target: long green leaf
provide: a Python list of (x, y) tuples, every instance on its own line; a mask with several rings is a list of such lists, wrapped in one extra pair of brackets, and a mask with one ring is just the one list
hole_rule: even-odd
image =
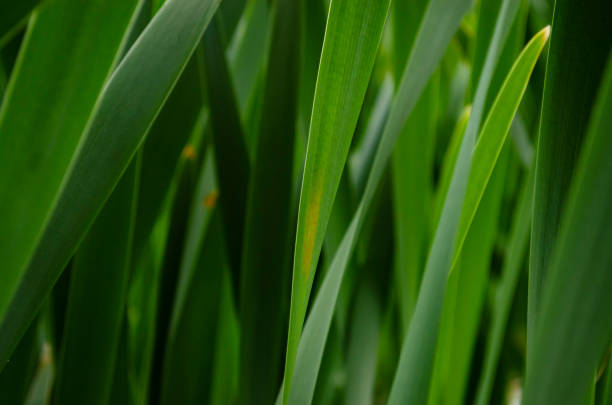
[(469, 1), (459, 2), (452, 0), (435, 0), (430, 3), (419, 31), (415, 45), (403, 74), (401, 83), (381, 139), (361, 202), (334, 257), (324, 281), (315, 300), (300, 340), (295, 370), (295, 382), (301, 384), (292, 391), (292, 403), (306, 403), (312, 396), (336, 302), (345, 271), (356, 245), (358, 236), (363, 224), (365, 213), (369, 208), (378, 185), (392, 151), (394, 143), (411, 111), (442, 56), (463, 15), (469, 7)]
[(560, 404), (577, 404), (584, 399), (596, 369), (610, 343), (612, 335), (612, 316), (608, 309), (612, 307), (612, 296), (609, 291), (612, 286), (612, 216), (609, 211), (612, 206), (612, 161), (609, 156), (612, 144), (612, 58), (609, 57), (604, 77), (590, 122), (574, 178), (572, 182), (557, 241), (553, 250), (542, 293), (532, 348), (528, 351), (526, 380), (523, 401), (525, 405), (548, 403)]
[(389, 5), (389, 0), (333, 0), (330, 8), (316, 86), (300, 201), (295, 249), (288, 340), (284, 379), (285, 383), (283, 402), (288, 402), (297, 350), (312, 284), (333, 203), (347, 157), (351, 141), (376, 55)]
[(528, 299), (527, 342), (528, 352), (535, 336), (541, 293), (546, 277), (546, 272), (558, 231), (562, 212), (567, 196), (567, 191), (575, 171), (575, 165), (596, 94), (605, 66), (607, 56), (612, 44), (608, 15), (612, 14), (612, 3), (605, 0), (590, 1), (582, 4), (569, 0), (556, 0), (552, 27), (552, 35), (546, 72), (535, 168), (534, 213), (531, 240)]
[(3, 311), (0, 327), (0, 365), (4, 364), (70, 257), (104, 203), (111, 193), (152, 123), (196, 46), (218, 5), (220, 0), (168, 0), (128, 53), (107, 83), (97, 102), (96, 109), (69, 169), (37, 245), (26, 267), (21, 281), (7, 309)]
[(380, 324), (380, 306), (374, 293), (370, 287), (363, 285), (357, 296), (354, 309), (350, 340), (348, 345), (347, 364), (347, 381), (345, 403), (359, 405), (371, 404), (374, 398), (374, 388)]
[(240, 303), (241, 327), (240, 354), (240, 403), (245, 404), (264, 404), (273, 402), (281, 372), (280, 364), (285, 330), (285, 306), (287, 302), (291, 248), (290, 239), (290, 225), (294, 180), (292, 176), (297, 109), (300, 20), (301, 0), (278, 0), (274, 12), (270, 48), (268, 57), (259, 130), (255, 140), (255, 153), (248, 194), (244, 248), (242, 257)]
[(459, 404), (464, 402), (466, 389), (471, 369), (472, 358), (479, 329), (489, 276), (489, 271), (500, 214), (504, 187), (507, 182), (510, 150), (507, 146), (502, 153), (480, 203), (472, 224), (466, 236), (465, 245), (449, 278), (444, 300), (436, 358), (430, 391), (429, 403)]
[(478, 405), (485, 405), (489, 404), (500, 356), (507, 323), (513, 301), (516, 294), (516, 289), (528, 243), (531, 222), (533, 193), (533, 170), (531, 170), (524, 185), (515, 211), (513, 225), (502, 271), (502, 278), (496, 298), (492, 323), (488, 337), (485, 350), (483, 371), (479, 381), (475, 402)]
[(389, 402), (393, 404), (407, 402), (424, 402), (428, 393), (446, 281), (449, 272), (459, 253), (483, 194), (532, 71), (549, 34), (549, 28), (544, 29), (533, 38), (516, 61), (501, 89), (482, 129), (477, 144), (473, 146), (475, 135), (474, 131), (479, 125), (473, 124), (484, 107), (488, 83), (493, 72), (492, 68), (504, 36), (503, 22), (511, 8), (510, 2), (505, 2), (499, 19), (502, 23), (498, 24), (476, 95), (470, 119), (459, 152), (457, 161), (436, 234), (429, 255), (414, 316), (404, 343)]
[[(76, 254), (72, 269), (66, 318), (54, 392), (56, 404), (69, 404), (80, 402), (104, 405), (108, 400), (112, 386), (114, 366), (123, 318), (129, 271), (133, 230), (133, 221), (137, 198), (139, 160), (135, 159), (127, 170), (88, 233)], [(86, 373), (82, 370), (89, 367), (90, 371)]]
[(199, 71), (195, 53), (191, 60), (186, 67), (164, 106), (152, 126), (142, 147), (142, 158), (141, 179), (139, 187), (139, 197), (134, 240), (134, 260), (138, 260), (142, 247), (147, 241), (154, 224), (158, 217), (170, 189), (170, 185), (182, 152), (193, 129), (202, 115), (201, 111), (203, 102)]
[(237, 288), (238, 278), (242, 248), (244, 223), (249, 175), (249, 160), (246, 147), (244, 134), (237, 102), (227, 64), (225, 53), (225, 40), (220, 20), (218, 16), (213, 19), (203, 39), (203, 44), (206, 72), (206, 81), (209, 98), (213, 101), (209, 103), (211, 126), (215, 148), (217, 171), (219, 183), (220, 210), (224, 225), (224, 233), (227, 240), (228, 254), (232, 270), (233, 285)]
[(0, 110), (0, 160), (2, 167), (0, 174), (0, 220), (3, 230), (0, 240), (0, 253), (3, 268), (0, 277), (0, 317), (4, 316), (43, 228), (70, 162), (104, 82), (121, 56), (131, 17), (137, 4), (137, 0), (91, 1), (58, 0), (47, 3), (36, 12), (26, 34)]

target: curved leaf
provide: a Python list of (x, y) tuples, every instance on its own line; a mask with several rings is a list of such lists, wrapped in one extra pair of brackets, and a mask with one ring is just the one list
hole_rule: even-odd
[(107, 83), (97, 102), (95, 111), (68, 171), (43, 232), (27, 265), (17, 291), (13, 295), (8, 308), (1, 313), (0, 334), (0, 366), (4, 364), (64, 267), (123, 173), (170, 92), (196, 46), (218, 5), (220, 0), (169, 0), (156, 15), (128, 53)]

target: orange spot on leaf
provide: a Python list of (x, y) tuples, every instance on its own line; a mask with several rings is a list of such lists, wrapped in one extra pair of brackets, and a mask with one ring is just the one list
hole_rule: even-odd
[(205, 197), (202, 202), (204, 206), (205, 207), (209, 209), (214, 207), (216, 204), (218, 197), (218, 190), (214, 190), (205, 196)]
[(188, 144), (185, 147), (183, 150), (182, 154), (185, 159), (194, 159), (196, 155), (196, 152), (193, 146)]
[(322, 193), (322, 187), (314, 187), (313, 193), (306, 207), (306, 217), (305, 221), (306, 229), (302, 246), (302, 271), (305, 278), (309, 277), (313, 257), (315, 241), (318, 227), (318, 223), (320, 212), (320, 208)]

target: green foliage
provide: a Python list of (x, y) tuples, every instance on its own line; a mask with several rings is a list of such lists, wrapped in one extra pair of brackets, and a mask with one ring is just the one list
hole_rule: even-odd
[(612, 191), (612, 34), (608, 1), (530, 0), (0, 0), (0, 402), (15, 404), (324, 404), (516, 404), (612, 404), (611, 343)]

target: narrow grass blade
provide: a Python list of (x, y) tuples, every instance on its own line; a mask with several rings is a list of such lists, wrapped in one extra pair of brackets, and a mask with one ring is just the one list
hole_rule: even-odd
[(443, 403), (449, 405), (457, 405), (464, 402), (477, 338), (489, 279), (489, 271), (494, 248), (504, 191), (507, 181), (507, 175), (511, 150), (507, 146), (501, 153), (489, 183), (484, 193), (466, 237), (465, 243), (455, 267), (450, 274), (444, 300), (436, 358), (430, 391), (429, 404)]
[(390, 405), (408, 401), (420, 403), (426, 401), (432, 369), (439, 324), (447, 276), (457, 257), (504, 142), (509, 128), (531, 73), (549, 35), (549, 28), (544, 29), (531, 40), (515, 63), (499, 93), (483, 126), (477, 145), (473, 145), (478, 118), (484, 107), (487, 87), (493, 72), (493, 65), (508, 27), (504, 27), (505, 18), (512, 15), (510, 2), (505, 2), (499, 20), (476, 95), (470, 118), (460, 149), (440, 220), (429, 255), (414, 316), (405, 340), (389, 401)]
[(269, 5), (267, 0), (251, 0), (244, 11), (243, 18), (237, 30), (229, 45), (226, 53), (229, 63), (229, 67), (236, 94), (236, 99), (242, 117), (245, 121), (247, 114), (247, 108), (253, 97), (255, 85), (265, 59), (270, 17)]
[(402, 330), (406, 331), (416, 303), (422, 270), (425, 262), (429, 237), (429, 222), (433, 185), (434, 168), (433, 155), (436, 128), (435, 124), (438, 110), (439, 78), (434, 75), (415, 106), (398, 139), (392, 156), (394, 210), (395, 218), (396, 268), (399, 284), (400, 309), (402, 318)]
[(120, 58), (131, 18), (137, 4), (137, 0), (126, 0), (77, 2), (69, 0), (56, 0), (45, 3), (35, 14), (26, 34), (0, 110), (0, 160), (2, 164), (0, 175), (0, 219), (3, 231), (0, 237), (0, 254), (3, 270), (0, 276), (0, 318), (4, 315), (39, 237), (85, 126), (104, 82)]
[(502, 271), (502, 277), (496, 298), (492, 323), (488, 337), (485, 350), (483, 371), (479, 380), (475, 401), (476, 405), (485, 405), (489, 404), (497, 369), (508, 320), (513, 300), (516, 294), (516, 289), (527, 249), (530, 231), (532, 210), (534, 174), (532, 169), (524, 185), (515, 211), (513, 225)]
[(238, 395), (239, 379), (239, 351), (240, 329), (233, 300), (234, 294), (231, 290), (232, 286), (229, 271), (224, 271), (221, 290), (221, 298), (219, 320), (219, 324), (217, 327), (216, 348), (212, 376), (210, 405), (224, 405), (233, 403), (236, 399)]
[(365, 211), (369, 208), (393, 148), (394, 143), (411, 111), (442, 56), (463, 15), (469, 7), (469, 1), (459, 2), (448, 0), (434, 0), (428, 7), (414, 47), (403, 75), (403, 79), (394, 102), (380, 142), (362, 199), (335, 255), (308, 317), (299, 345), (295, 371), (295, 380), (300, 382), (300, 390), (292, 391), (293, 403), (302, 403), (312, 396), (335, 306), (344, 274), (357, 242), (358, 235), (363, 225)]
[[(105, 404), (110, 396), (115, 362), (124, 313), (131, 256), (134, 217), (137, 198), (139, 160), (135, 159), (127, 170), (81, 244), (75, 256), (70, 282), (67, 312), (54, 392), (55, 404), (70, 404), (83, 401), (92, 404)], [(84, 369), (91, 370), (85, 373)]]
[(561, 405), (581, 403), (592, 381), (593, 375), (610, 343), (612, 328), (611, 306), (612, 264), (612, 217), (609, 210), (612, 205), (612, 160), (608, 157), (612, 146), (612, 117), (609, 113), (612, 109), (612, 58), (608, 57), (607, 67), (593, 112), (562, 217), (561, 227), (554, 247), (542, 292), (533, 344), (527, 355), (527, 373), (523, 401), (525, 405), (552, 403)]
[(46, 296), (102, 206), (111, 193), (159, 111), (197, 44), (218, 5), (219, 0), (168, 0), (128, 53), (107, 83), (97, 102), (95, 111), (68, 171), (36, 247), (24, 271), (18, 288), (7, 309), (3, 310), (0, 328), (0, 364), (3, 366)]
[(172, 319), (172, 333), (169, 337), (164, 365), (161, 400), (161, 404), (167, 405), (178, 404), (200, 404), (210, 397), (217, 331), (219, 320), (223, 274), (229, 272), (224, 257), (225, 251), (221, 223), (219, 213), (214, 210), (202, 244), (202, 249), (198, 252), (196, 268), (190, 283), (185, 290), (181, 290), (182, 305), (180, 313)]
[(601, 79), (607, 56), (612, 45), (612, 36), (607, 16), (612, 14), (612, 2), (602, 0), (579, 4), (570, 0), (556, 0), (552, 27), (553, 31), (547, 64), (536, 159), (535, 176), (534, 213), (531, 240), (528, 295), (527, 352), (534, 340), (539, 310), (539, 303), (552, 251), (556, 238), (570, 183), (575, 172), (575, 165), (591, 112), (591, 108)]
[(301, 0), (278, 0), (274, 11), (263, 96), (263, 102), (258, 133), (255, 140), (255, 153), (248, 194), (244, 248), (242, 257), (240, 303), (241, 329), (240, 352), (240, 403), (245, 404), (264, 404), (273, 402), (282, 370), (279, 366), (281, 362), (285, 329), (285, 306), (288, 301), (288, 287), (291, 250), (290, 225), (294, 180), (292, 176), (297, 109), (300, 21)]
[(354, 0), (346, 1), (334, 0), (331, 4), (318, 74), (300, 199), (294, 261), (287, 353), (285, 366), (283, 404), (287, 403), (291, 389), (294, 365), (309, 296), (334, 199), (346, 160), (352, 138), (376, 55), (389, 5), (389, 0)]
[(243, 239), (243, 233), (249, 175), (249, 161), (239, 112), (225, 56), (225, 41), (220, 23), (219, 17), (215, 17), (206, 32), (203, 41), (206, 71), (206, 80), (209, 99), (213, 100), (209, 105), (214, 144), (216, 156), (215, 160), (219, 179), (219, 199), (220, 211), (224, 225), (224, 233), (227, 240), (228, 254), (232, 270), (233, 285), (237, 288)]
[(37, 371), (25, 401), (25, 405), (44, 405), (49, 403), (51, 399), (51, 393), (53, 385), (53, 380), (55, 373), (55, 369), (51, 347), (47, 344), (43, 344)]
[[(161, 385), (161, 404), (185, 401), (195, 401), (198, 396), (208, 398), (208, 387), (197, 394), (198, 367), (212, 362), (211, 351), (201, 348), (197, 338), (206, 339), (211, 348), (214, 344), (214, 332), (217, 313), (215, 309), (218, 303), (221, 270), (219, 266), (220, 254), (226, 252), (221, 241), (223, 234), (211, 235), (220, 232), (220, 218), (216, 219), (216, 228), (212, 229), (214, 215), (219, 217), (216, 207), (218, 195), (213, 151), (208, 149), (199, 176), (198, 183), (194, 192), (189, 211), (188, 225), (182, 250), (178, 279), (175, 291), (164, 357)], [(189, 350), (198, 351), (204, 358), (190, 364), (189, 360), (194, 356)], [(190, 380), (184, 380), (184, 374), (188, 368), (194, 373)], [(198, 310), (206, 307), (202, 305), (210, 305), (202, 315)], [(191, 322), (195, 322), (203, 328), (192, 328)], [(211, 246), (206, 247), (207, 240)], [(205, 253), (212, 257), (204, 257)], [(213, 284), (207, 287), (207, 282)]]
[[(152, 405), (158, 404), (160, 400), (161, 386), (164, 359), (173, 306), (176, 296), (176, 289), (178, 282), (180, 265), (187, 232), (191, 206), (193, 199), (197, 181), (199, 156), (197, 134), (194, 134), (193, 138), (183, 151), (179, 164), (174, 182), (174, 189), (169, 197), (172, 201), (172, 206), (169, 213), (167, 234), (159, 271), (159, 288), (155, 305), (155, 324), (154, 343), (151, 368), (151, 377), (149, 383), (149, 400)], [(204, 112), (203, 119), (199, 121), (194, 130), (203, 131), (201, 125), (206, 124), (208, 115)]]
[(138, 206), (134, 239), (134, 260), (138, 260), (143, 246), (147, 241), (151, 231), (160, 213), (177, 167), (182, 152), (187, 143), (188, 139), (201, 116), (202, 102), (202, 86), (198, 63), (195, 54), (188, 64), (152, 126), (142, 147), (142, 164)]
[(368, 285), (364, 284), (357, 294), (353, 315), (346, 363), (347, 376), (345, 404), (363, 405), (371, 404), (374, 399), (374, 388), (380, 328), (380, 305), (376, 295)]

